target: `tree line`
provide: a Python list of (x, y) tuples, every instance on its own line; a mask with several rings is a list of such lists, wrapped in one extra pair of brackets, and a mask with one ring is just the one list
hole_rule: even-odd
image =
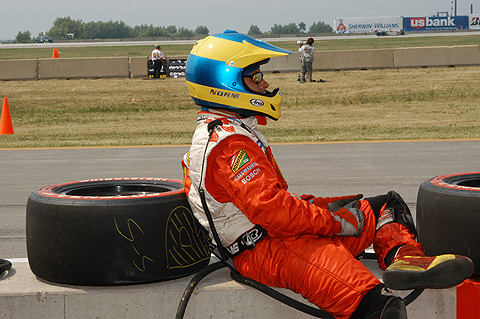
[(325, 33), (329, 33), (333, 32), (333, 28), (329, 25), (322, 21), (314, 22), (309, 28), (307, 33), (306, 26), (307, 25), (303, 22), (298, 23), (298, 26), (296, 23), (292, 23), (284, 25), (276, 24), (270, 28), (270, 30), (266, 32), (262, 32), (257, 25), (251, 25), (248, 34), (251, 35), (282, 34), (302, 34), (306, 33), (312, 34)]
[[(127, 25), (122, 21), (112, 21), (104, 22), (100, 21), (96, 22), (85, 22), (79, 19), (75, 20), (68, 16), (61, 18), (57, 18), (54, 22), (52, 27), (46, 32), (39, 33), (37, 37), (47, 35), (57, 40), (67, 40), (67, 34), (74, 34), (75, 39), (98, 39), (143, 38), (176, 37), (188, 38), (198, 36), (205, 36), (209, 34), (209, 29), (205, 26), (199, 26), (192, 30), (184, 27), (168, 26), (138, 25), (132, 27)], [(273, 34), (293, 34), (306, 33), (306, 24), (302, 22), (298, 24), (294, 23), (283, 25), (275, 24), (268, 32), (262, 32), (257, 25), (251, 25), (248, 34), (254, 36)], [(328, 33), (333, 32), (333, 28), (329, 25), (322, 22), (315, 22), (310, 27), (307, 33)], [(21, 30), (16, 37), (15, 42), (20, 43), (26, 43), (34, 40), (29, 30), (22, 32)]]
[[(85, 22), (80, 19), (75, 20), (68, 16), (61, 18), (57, 18), (54, 22), (52, 27), (46, 32), (39, 33), (37, 37), (47, 35), (57, 40), (67, 40), (67, 34), (74, 34), (76, 39), (104, 39), (127, 38), (142, 38), (165, 37), (192, 37), (198, 35), (206, 35), (210, 32), (206, 26), (198, 26), (194, 31), (183, 27), (178, 28), (174, 25), (168, 26), (139, 25), (132, 27), (127, 25), (122, 21), (112, 21), (104, 22), (100, 21), (96, 22)], [(14, 42), (29, 42), (33, 40), (31, 33), (28, 31), (18, 33)]]

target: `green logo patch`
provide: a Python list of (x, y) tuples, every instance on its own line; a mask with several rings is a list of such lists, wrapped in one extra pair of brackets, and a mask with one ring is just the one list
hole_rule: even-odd
[(232, 171), (235, 173), (247, 163), (250, 161), (250, 160), (246, 151), (245, 150), (245, 149), (240, 150), (235, 156), (232, 157), (231, 164)]

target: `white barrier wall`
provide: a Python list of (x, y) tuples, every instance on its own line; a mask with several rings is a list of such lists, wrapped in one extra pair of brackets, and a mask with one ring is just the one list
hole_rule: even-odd
[(112, 58), (81, 58), (65, 59), (61, 58), (49, 59), (38, 59), (38, 79), (56, 79), (73, 78), (77, 79), (82, 78), (102, 78), (125, 77), (129, 77), (129, 60), (127, 57), (121, 58), (114, 57)]
[(33, 80), (37, 79), (37, 60), (30, 59), (28, 60), (0, 60), (0, 80)]
[[(325, 51), (315, 52), (315, 60), (313, 65), (314, 71), (343, 70), (401, 68), (463, 66), (480, 65), (480, 46), (476, 45), (469, 46), (437, 47), (364, 50)], [(0, 80), (27, 80), (50, 79), (99, 78), (127, 77), (134, 78), (147, 77), (146, 57), (115, 57), (113, 58), (91, 58), (20, 60), (6, 60), (0, 61)], [(272, 58), (271, 62), (261, 68), (266, 72), (298, 72), (300, 68), (300, 54), (296, 52), (289, 56)], [(186, 56), (168, 57), (175, 60), (185, 60)]]
[(480, 65), (480, 47), (475, 45), (470, 46), (454, 47), (435, 47), (413, 48), (405, 48), (393, 49), (394, 65), (395, 68), (434, 67), (459, 66)]
[(393, 51), (390, 49), (380, 49), (376, 50), (364, 50), (326, 51), (318, 52), (315, 57), (314, 65), (314, 69), (319, 70), (335, 70), (358, 69), (380, 69), (393, 68)]

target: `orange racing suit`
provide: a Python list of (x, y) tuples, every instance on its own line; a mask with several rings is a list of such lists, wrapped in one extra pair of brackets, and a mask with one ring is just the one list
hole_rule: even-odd
[[(385, 269), (384, 259), (388, 252), (396, 246), (407, 243), (418, 246), (411, 232), (402, 225), (394, 223), (386, 224), (376, 233), (377, 219), (368, 200), (359, 200), (359, 207), (365, 214), (364, 232), (358, 237), (337, 237), (336, 222), (328, 208), (328, 204), (340, 198), (319, 198), (316, 205), (287, 192), (287, 186), (265, 138), (257, 128), (257, 121), (255, 117), (240, 119), (230, 118), (219, 111), (199, 113), (198, 123), (189, 152), (183, 158), (185, 190), (194, 215), (206, 229), (210, 229), (198, 192), (199, 186), (205, 190), (207, 204), (223, 246), (231, 249), (237, 239), (257, 225), (263, 227), (268, 234), (258, 241), (252, 249), (245, 250), (233, 258), (234, 265), (241, 274), (269, 286), (287, 288), (300, 294), (311, 302), (339, 318), (349, 318), (356, 309), (363, 296), (380, 282), (356, 257), (373, 243), (381, 267)], [(209, 137), (208, 123), (220, 118), (221, 124), (213, 128)]]

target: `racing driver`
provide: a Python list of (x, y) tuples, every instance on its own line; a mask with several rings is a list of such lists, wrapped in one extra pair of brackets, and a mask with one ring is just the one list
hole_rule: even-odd
[[(191, 147), (183, 159), (185, 190), (194, 214), (201, 224), (212, 233), (205, 211), (209, 210), (221, 245), (225, 247), (239, 273), (266, 285), (291, 289), (337, 318), (407, 318), (405, 306), (401, 298), (394, 296), (389, 289), (444, 288), (459, 284), (473, 273), (473, 262), (466, 257), (455, 255), (425, 257), (421, 244), (416, 241), (416, 231), (410, 211), (401, 196), (393, 191), (383, 195), (364, 199), (359, 195), (325, 198), (308, 195), (297, 196), (287, 191), (287, 184), (273, 156), (267, 141), (256, 125), (266, 125), (266, 118), (279, 120), (282, 96), (278, 88), (271, 91), (259, 67), (274, 57), (288, 56), (291, 52), (227, 29), (224, 33), (209, 36), (197, 42), (190, 53), (186, 64), (186, 78), (190, 94), (196, 104), (201, 107)], [(372, 244), (380, 267), (385, 270), (382, 284), (356, 257)]]

